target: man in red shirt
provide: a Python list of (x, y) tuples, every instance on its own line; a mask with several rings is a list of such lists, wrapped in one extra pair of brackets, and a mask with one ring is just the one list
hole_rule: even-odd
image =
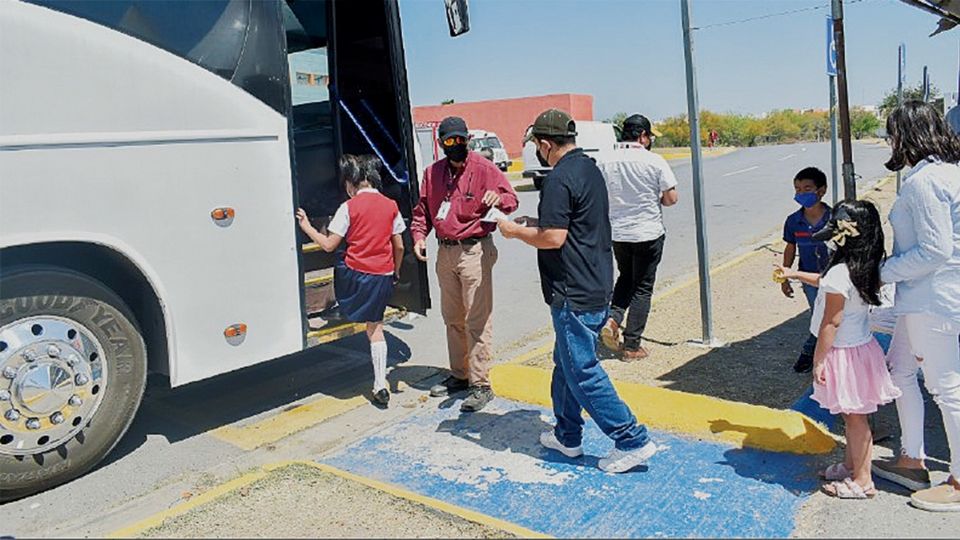
[(439, 141), (446, 157), (437, 161), (424, 171), (419, 204), (415, 207), (411, 230), (414, 241), (414, 253), (421, 261), (426, 261), (426, 236), (435, 229), (439, 245), (436, 268), (441, 295), (441, 311), (447, 330), (447, 340), (451, 374), (447, 379), (430, 389), (433, 396), (444, 396), (470, 388), (470, 394), (460, 408), (466, 412), (479, 411), (494, 398), (488, 378), (493, 356), (491, 350), (493, 293), (492, 270), (499, 254), (490, 235), (496, 228), (496, 219), (482, 220), (494, 207), (507, 215), (518, 208), (518, 198), (504, 175), (495, 165), (467, 148), (468, 132), (465, 121), (457, 117), (447, 117), (439, 125)]

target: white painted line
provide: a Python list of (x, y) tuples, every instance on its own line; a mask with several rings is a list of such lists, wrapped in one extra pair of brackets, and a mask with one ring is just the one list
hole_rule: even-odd
[(791, 158), (796, 157), (796, 154), (791, 154), (779, 159), (779, 161), (784, 161)]
[(754, 166), (752, 167), (724, 174), (722, 177), (726, 177), (746, 172), (754, 170), (759, 168), (759, 166)]

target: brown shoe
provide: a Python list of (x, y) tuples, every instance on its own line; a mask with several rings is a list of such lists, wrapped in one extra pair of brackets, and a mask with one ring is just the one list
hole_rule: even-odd
[(612, 352), (618, 352), (622, 349), (620, 329), (619, 325), (611, 318), (610, 318), (601, 330), (601, 344)]
[(871, 465), (872, 473), (878, 477), (902, 486), (913, 491), (928, 490), (931, 486), (929, 471), (925, 469), (920, 469), (908, 468), (897, 466), (897, 459), (890, 460), (874, 460)]
[(631, 362), (645, 359), (650, 356), (650, 352), (642, 346), (636, 349), (623, 349), (621, 359), (625, 362)]
[(920, 509), (935, 512), (955, 512), (960, 511), (960, 490), (947, 483), (945, 483), (932, 488), (916, 492), (911, 497), (911, 504)]

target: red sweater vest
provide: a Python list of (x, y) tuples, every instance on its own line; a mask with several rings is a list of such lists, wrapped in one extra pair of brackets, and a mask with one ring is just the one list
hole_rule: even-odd
[(380, 193), (364, 192), (353, 197), (347, 203), (350, 220), (346, 238), (347, 246), (345, 261), (346, 266), (356, 271), (376, 275), (389, 275), (395, 271), (391, 239), (393, 234), (393, 224), (399, 212), (396, 202)]

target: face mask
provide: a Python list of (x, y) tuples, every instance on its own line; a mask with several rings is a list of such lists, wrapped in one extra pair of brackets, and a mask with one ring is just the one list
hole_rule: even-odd
[[(536, 156), (539, 162), (542, 167), (550, 167), (549, 163), (545, 157), (541, 154), (539, 147), (538, 147), (536, 151)], [(549, 151), (548, 154), (549, 156)]]
[(446, 157), (451, 161), (462, 163), (466, 160), (468, 151), (467, 145), (463, 144), (464, 145), (456, 145), (449, 147), (443, 147), (443, 151)]
[(819, 201), (818, 195), (814, 192), (807, 192), (805, 193), (799, 193), (795, 195), (794, 200), (799, 204), (805, 208), (811, 208), (816, 205)]

